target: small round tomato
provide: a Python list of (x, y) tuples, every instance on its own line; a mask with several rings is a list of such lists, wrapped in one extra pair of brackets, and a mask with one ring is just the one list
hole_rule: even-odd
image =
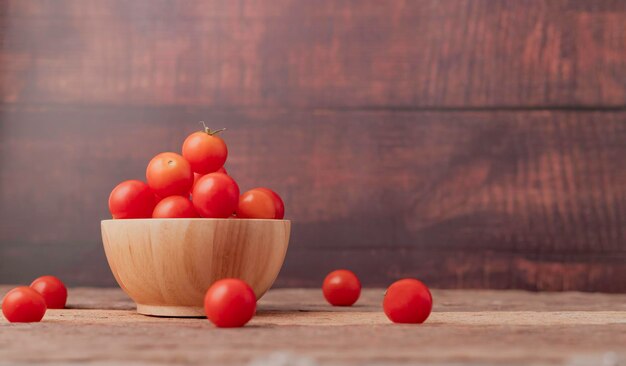
[(253, 189), (244, 193), (240, 196), (236, 214), (238, 218), (274, 219), (276, 216), (276, 206), (274, 198), (271, 194), (264, 190), (257, 189)]
[(204, 299), (204, 307), (207, 318), (218, 327), (242, 327), (254, 316), (256, 309), (256, 297), (251, 287), (246, 283), (239, 279), (223, 279), (214, 283), (208, 290)]
[(322, 289), (324, 296), (329, 303), (334, 306), (351, 306), (358, 300), (361, 290), (361, 284), (357, 276), (352, 271), (346, 270), (337, 270), (328, 274), (324, 280)]
[(46, 303), (47, 309), (61, 309), (65, 308), (68, 293), (67, 289), (61, 280), (54, 276), (43, 276), (38, 278), (31, 283), (30, 287), (42, 295)]
[[(193, 191), (193, 189), (199, 178), (200, 178), (205, 175), (203, 174), (195, 173), (194, 171), (194, 181), (190, 190), (190, 195)], [(225, 168), (223, 167), (222, 167), (215, 172), (218, 173), (228, 174)]]
[(383, 302), (383, 308), (386, 315), (392, 322), (399, 323), (422, 323), (427, 319), (431, 312), (432, 308), (432, 296), (427, 286), (420, 281), (415, 279), (403, 279), (393, 283), (387, 290)]
[(109, 209), (112, 216), (115, 219), (150, 218), (153, 210), (156, 204), (156, 198), (154, 194), (146, 183), (136, 180), (127, 180), (117, 185), (112, 191), (109, 197)]
[(188, 161), (180, 155), (172, 152), (166, 152), (156, 155), (149, 163), (146, 172), (147, 182), (154, 193), (163, 198), (175, 195), (184, 195), (188, 193), (193, 183), (194, 176), (190, 165)]
[(194, 207), (199, 215), (206, 218), (226, 218), (232, 215), (236, 211), (239, 197), (239, 188), (236, 182), (228, 175), (221, 173), (210, 173), (200, 178), (196, 184), (192, 193), (192, 199)]
[(223, 166), (227, 158), (228, 151), (225, 142), (219, 137), (215, 135), (218, 131), (213, 132), (206, 127), (204, 132), (197, 132), (193, 133), (186, 138), (183, 144), (182, 150), (182, 154), (190, 163), (193, 171), (197, 173), (204, 174), (215, 172)]
[(180, 196), (170, 196), (161, 200), (156, 206), (153, 212), (152, 218), (195, 218), (199, 217), (191, 202), (188, 198)]
[(21, 322), (25, 323), (32, 322), (40, 322), (46, 311), (46, 303), (43, 296), (38, 292), (29, 287), (22, 286), (13, 289), (6, 294), (2, 302), (2, 311), (6, 319), (10, 322)]
[(274, 218), (277, 219), (283, 219), (284, 217), (285, 208), (284, 207), (284, 203), (280, 196), (275, 192), (267, 188), (260, 187), (262, 188), (256, 188), (258, 189), (266, 192), (272, 196), (275, 202), (276, 210), (276, 214)]

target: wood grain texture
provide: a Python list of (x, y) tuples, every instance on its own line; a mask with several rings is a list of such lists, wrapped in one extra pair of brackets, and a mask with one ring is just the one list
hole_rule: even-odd
[(43, 273), (56, 273), (71, 284), (114, 285), (99, 239), (99, 221), (109, 217), (106, 205), (108, 193), (121, 179), (144, 179), (145, 164), (159, 151), (179, 151), (182, 140), (203, 119), (212, 127), (225, 127), (230, 154), (227, 168), (244, 190), (259, 186), (273, 187), (285, 198), (288, 218), (294, 220), (292, 243), (278, 286), (319, 286), (327, 271), (346, 266), (358, 272), (365, 284), (384, 286), (398, 277), (416, 276), (436, 287), (507, 288), (626, 292), (626, 2), (618, 0), (493, 1), (489, 0), (337, 1), (277, 0), (269, 6), (262, 1), (94, 0), (0, 0), (0, 280), (26, 282)]
[(229, 128), (223, 135), (230, 152), (227, 169), (245, 191), (258, 185), (273, 187), (286, 201), (286, 217), (293, 221), (291, 247), (277, 284), (317, 286), (329, 270), (347, 266), (361, 275), (365, 284), (384, 286), (397, 277), (417, 276), (435, 287), (512, 288), (543, 290), (626, 291), (626, 168), (626, 112), (453, 112), (216, 111), (211, 109), (175, 107), (148, 108), (4, 107), (0, 127), (0, 171), (2, 175), (0, 219), (0, 276), (15, 281), (28, 281), (43, 271), (64, 275), (70, 283), (113, 284), (102, 254), (98, 221), (108, 217), (106, 203), (109, 192), (121, 179), (142, 178), (145, 166), (152, 156), (161, 151), (178, 151), (185, 135), (197, 128), (195, 121), (206, 120), (211, 126)]
[(7, 0), (1, 2), (0, 101), (15, 103), (63, 103), (121, 105), (194, 105), (221, 108), (246, 107), (362, 108), (523, 107), (623, 107), (626, 102), (626, 5), (622, 0), (493, 1), (489, 0), (349, 1), (320, 1), (280, 0), (268, 5), (259, 1), (183, 1), (63, 0), (59, 1)]
[[(227, 330), (214, 328), (206, 319), (167, 319), (136, 315), (132, 302), (118, 289), (71, 288), (69, 292), (69, 309), (48, 311), (42, 322), (37, 324), (10, 324), (0, 318), (0, 359), (7, 363), (65, 364), (70, 363), (153, 365), (157, 364), (284, 365), (354, 365), (373, 364), (396, 365), (418, 364), (439, 365), (602, 365), (611, 360), (619, 366), (626, 358), (623, 346), (626, 342), (626, 295), (566, 293), (529, 293), (518, 291), (481, 291), (433, 290), (434, 308), (430, 317), (423, 325), (398, 325), (389, 323), (380, 309), (384, 289), (366, 289), (356, 305), (349, 308), (337, 308), (326, 305), (320, 290), (292, 289), (272, 290), (259, 302), (257, 314), (245, 328)], [(10, 287), (0, 285), (0, 293), (5, 293)]]
[(206, 291), (215, 281), (225, 278), (238, 278), (243, 280), (252, 288), (258, 300), (272, 286), (283, 264), (289, 242), (290, 222), (286, 220), (189, 219), (188, 219), (138, 219), (132, 220), (104, 220), (101, 224), (103, 245), (109, 265), (118, 284), (136, 302), (138, 313), (161, 316), (195, 316), (204, 315), (204, 298)]

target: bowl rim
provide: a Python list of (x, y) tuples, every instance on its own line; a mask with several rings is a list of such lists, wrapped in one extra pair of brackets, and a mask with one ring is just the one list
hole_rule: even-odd
[(291, 223), (291, 220), (281, 219), (265, 219), (243, 218), (141, 218), (137, 219), (107, 219), (101, 220), (101, 223), (108, 222), (146, 222), (169, 221), (200, 221), (209, 222), (226, 221), (230, 221), (234, 220), (238, 221), (269, 222), (286, 222)]

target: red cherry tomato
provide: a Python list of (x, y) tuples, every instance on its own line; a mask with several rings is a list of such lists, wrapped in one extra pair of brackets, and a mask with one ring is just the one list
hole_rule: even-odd
[(348, 270), (337, 270), (328, 274), (323, 283), (323, 287), (322, 288), (324, 296), (329, 303), (334, 306), (351, 306), (358, 300), (361, 290), (361, 284), (357, 276), (352, 272)]
[(153, 212), (152, 218), (195, 218), (199, 217), (192, 203), (188, 198), (180, 196), (170, 196), (161, 200), (156, 206)]
[(6, 294), (2, 302), (2, 311), (6, 319), (10, 322), (40, 322), (46, 311), (46, 303), (43, 296), (41, 294), (29, 287), (23, 286), (12, 289)]
[[(203, 174), (195, 173), (194, 171), (194, 181), (190, 190), (190, 195), (193, 191), (193, 189), (199, 178), (200, 178), (205, 175)], [(218, 173), (228, 174), (225, 168), (223, 167), (222, 167), (215, 172)]]
[(393, 283), (387, 290), (383, 302), (383, 308), (385, 313), (390, 320), (396, 323), (422, 323), (427, 319), (431, 312), (432, 308), (432, 296), (427, 286), (420, 281), (415, 279), (403, 279)]
[(241, 327), (247, 323), (254, 315), (256, 310), (256, 298), (254, 293), (250, 286), (243, 281), (238, 279), (223, 279), (214, 283), (208, 290), (204, 299), (204, 307), (207, 318), (218, 327)]
[(193, 171), (197, 173), (204, 174), (215, 172), (225, 163), (228, 154), (227, 147), (223, 140), (212, 132), (207, 128), (205, 132), (197, 132), (193, 133), (186, 138), (183, 144), (182, 150), (182, 154), (190, 163)]
[(175, 195), (184, 195), (188, 193), (193, 183), (194, 176), (189, 163), (181, 156), (175, 153), (169, 152), (157, 154), (149, 163), (146, 172), (147, 182), (154, 193), (163, 198)]
[(42, 295), (48, 309), (61, 309), (65, 308), (68, 293), (67, 289), (61, 280), (54, 276), (43, 276), (38, 278), (31, 283), (30, 287)]
[(238, 206), (236, 214), (238, 218), (274, 219), (276, 216), (276, 206), (274, 197), (267, 190), (253, 189), (242, 194), (239, 199)]
[(275, 192), (267, 188), (260, 187), (262, 188), (256, 188), (258, 189), (266, 192), (272, 196), (275, 202), (276, 210), (276, 214), (274, 218), (277, 219), (283, 219), (284, 217), (285, 208), (284, 207), (284, 203), (280, 196)]
[(262, 190), (266, 191), (273, 196), (274, 200), (275, 200), (276, 210), (276, 219), (283, 219), (284, 217), (285, 210), (284, 203), (281, 197), (274, 191), (267, 188), (259, 188)]
[(136, 180), (128, 180), (119, 184), (114, 188), (109, 197), (109, 209), (112, 216), (115, 219), (150, 218), (153, 210), (156, 204), (156, 198), (146, 183)]
[(196, 210), (201, 217), (210, 218), (226, 218), (232, 215), (236, 211), (239, 197), (239, 188), (236, 182), (228, 175), (221, 173), (210, 173), (200, 178), (196, 184), (192, 193), (192, 198), (193, 204)]

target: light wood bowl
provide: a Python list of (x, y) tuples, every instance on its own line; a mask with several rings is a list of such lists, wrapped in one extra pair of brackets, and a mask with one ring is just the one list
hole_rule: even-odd
[(281, 269), (287, 250), (290, 232), (290, 221), (283, 220), (231, 219), (133, 219), (129, 220), (105, 220), (101, 222), (102, 237), (107, 260), (114, 276), (120, 286), (135, 302), (139, 313), (149, 315), (187, 317), (204, 316), (203, 301), (207, 289), (216, 281), (223, 278), (239, 278), (250, 284), (258, 300), (271, 287)]

